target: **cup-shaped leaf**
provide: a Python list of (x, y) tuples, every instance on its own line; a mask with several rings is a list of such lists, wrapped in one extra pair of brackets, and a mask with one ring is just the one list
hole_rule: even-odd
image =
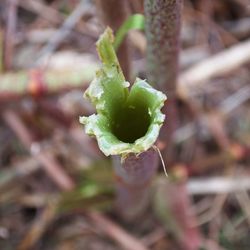
[(95, 136), (97, 140), (100, 149), (106, 155), (120, 155), (124, 156), (130, 153), (138, 154), (150, 148), (155, 142), (159, 134), (159, 131), (165, 117), (161, 112), (166, 96), (161, 92), (154, 89), (144, 80), (137, 78), (129, 92), (129, 84), (125, 79), (121, 69), (113, 47), (113, 42), (114, 38), (111, 29), (107, 28), (97, 43), (97, 49), (101, 60), (103, 64), (100, 70), (97, 71), (94, 79), (85, 93), (85, 96), (95, 105), (97, 113), (87, 117), (80, 117), (80, 122), (85, 125), (85, 129), (87, 134)]

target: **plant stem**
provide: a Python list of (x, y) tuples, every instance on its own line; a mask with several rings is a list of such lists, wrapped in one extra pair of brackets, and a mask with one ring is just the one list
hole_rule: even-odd
[(176, 81), (178, 74), (178, 57), (180, 44), (179, 33), (180, 35), (181, 17), (181, 12), (182, 0), (145, 0), (144, 4), (146, 21), (145, 26), (148, 45), (147, 48), (148, 74), (149, 81), (159, 86), (162, 91), (175, 93), (176, 87)]
[(11, 0), (7, 1), (8, 5), (7, 9), (6, 24), (4, 42), (4, 70), (10, 70), (12, 67), (12, 63), (14, 52), (14, 39), (16, 30), (17, 20), (17, 6), (18, 0)]
[[(120, 1), (112, 0), (105, 0), (107, 1), (100, 0), (96, 0), (97, 5), (99, 8), (101, 17), (106, 25), (111, 27), (115, 33), (118, 29), (128, 17), (129, 16), (129, 12), (128, 5), (126, 0), (118, 0)], [(128, 44), (128, 40), (125, 38), (123, 42), (121, 44), (118, 50), (117, 55), (122, 69), (126, 79), (130, 81), (130, 56)]]
[[(164, 125), (160, 137), (167, 145), (164, 155), (169, 166), (172, 166), (177, 163), (174, 155), (173, 134), (177, 126), (178, 120), (178, 116), (176, 104), (176, 93), (178, 73), (178, 58), (180, 42), (181, 8), (182, 4), (182, 0), (145, 0), (144, 2), (146, 21), (146, 34), (148, 43), (147, 52), (149, 80), (158, 85), (163, 92), (168, 93), (168, 104), (164, 112), (167, 117), (167, 121)], [(158, 197), (162, 206), (158, 211), (158, 215), (166, 226), (172, 230), (179, 224), (174, 234), (182, 248), (186, 250), (198, 250), (201, 244), (201, 237), (198, 229), (190, 227), (190, 222), (196, 218), (187, 212), (191, 209), (191, 204), (186, 189), (186, 183), (180, 185), (175, 181), (166, 186), (164, 181), (165, 186), (162, 190), (162, 194), (158, 191), (154, 197)], [(165, 199), (163, 198), (167, 190), (168, 194)], [(177, 222), (171, 224), (173, 220)]]
[(131, 153), (123, 162), (119, 156), (114, 156), (113, 161), (115, 169), (116, 185), (117, 193), (116, 208), (123, 217), (125, 219), (129, 221), (133, 220), (140, 215), (144, 211), (148, 204), (149, 198), (149, 185), (157, 169), (159, 159), (157, 154), (155, 150), (151, 148), (145, 152), (141, 153), (138, 157), (137, 155)]
[(165, 158), (167, 154), (168, 165), (174, 165), (174, 153), (172, 140), (172, 136), (177, 126), (178, 121), (178, 117), (176, 105), (176, 92), (178, 72), (178, 59), (180, 43), (181, 12), (182, 0), (144, 0), (145, 17), (146, 21), (145, 26), (147, 41), (147, 51), (148, 73), (149, 81), (155, 84), (159, 87), (159, 89), (168, 95), (168, 104), (164, 112), (167, 118), (167, 124), (165, 123), (161, 132), (160, 138), (167, 146), (167, 147), (164, 153)]
[(125, 219), (133, 219), (141, 213), (147, 203), (148, 187), (157, 167), (158, 156), (152, 147), (158, 137), (160, 128), (163, 122), (165, 117), (160, 111), (166, 99), (165, 95), (151, 87), (145, 80), (137, 79), (129, 91), (129, 83), (126, 82), (114, 50), (113, 44), (114, 38), (111, 29), (107, 28), (97, 43), (97, 49), (101, 60), (103, 64), (102, 68), (96, 72), (96, 76), (84, 94), (96, 107), (97, 113), (87, 117), (80, 117), (80, 122), (84, 124), (86, 133), (96, 137), (100, 148), (106, 156), (110, 155), (114, 155), (114, 164), (116, 176), (118, 197), (116, 203), (120, 213)]

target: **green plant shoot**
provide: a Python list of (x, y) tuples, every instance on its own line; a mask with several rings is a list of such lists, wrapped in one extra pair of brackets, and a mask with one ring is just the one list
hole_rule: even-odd
[(94, 79), (84, 94), (84, 96), (90, 100), (96, 109), (97, 113), (87, 117), (80, 117), (80, 123), (85, 125), (86, 133), (96, 137), (100, 150), (106, 155), (120, 155), (123, 157), (130, 153), (138, 154), (147, 150), (154, 144), (159, 134), (160, 127), (161, 127), (165, 117), (160, 111), (164, 104), (166, 97), (163, 93), (154, 89), (144, 80), (137, 78), (129, 92), (129, 83), (125, 79), (116, 56), (113, 45), (114, 37), (111, 29), (107, 28), (100, 38), (97, 43), (97, 49), (100, 58), (103, 64), (100, 70), (97, 71)]

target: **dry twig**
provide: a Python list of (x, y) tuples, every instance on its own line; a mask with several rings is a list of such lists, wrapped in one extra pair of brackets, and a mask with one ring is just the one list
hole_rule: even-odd
[(88, 212), (87, 216), (90, 218), (101, 232), (107, 235), (113, 239), (126, 250), (147, 250), (147, 249), (140, 241), (135, 238), (130, 234), (129, 234), (120, 227), (111, 221), (106, 217), (97, 212)]
[(39, 54), (37, 62), (39, 62), (46, 54), (50, 54), (54, 51), (56, 50), (56, 49), (59, 45), (70, 33), (72, 29), (80, 19), (86, 10), (86, 5), (85, 1), (82, 0), (76, 7), (74, 11), (71, 14), (64, 22), (60, 29), (53, 35), (47, 44), (41, 50)]

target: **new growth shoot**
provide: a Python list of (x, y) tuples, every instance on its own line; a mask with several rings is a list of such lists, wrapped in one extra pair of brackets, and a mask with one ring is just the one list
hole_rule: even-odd
[(90, 100), (96, 109), (97, 113), (87, 117), (80, 117), (80, 123), (85, 125), (86, 133), (96, 137), (100, 150), (106, 155), (120, 155), (124, 158), (131, 153), (139, 154), (147, 150), (152, 147), (158, 137), (160, 128), (165, 118), (161, 111), (160, 111), (164, 104), (166, 97), (163, 93), (154, 89), (144, 80), (137, 78), (130, 90), (128, 88), (130, 84), (126, 81), (120, 67), (113, 45), (114, 37), (111, 29), (107, 28), (100, 38), (97, 43), (97, 49), (101, 60), (103, 64), (100, 70), (97, 71), (94, 79), (85, 93), (84, 96)]

